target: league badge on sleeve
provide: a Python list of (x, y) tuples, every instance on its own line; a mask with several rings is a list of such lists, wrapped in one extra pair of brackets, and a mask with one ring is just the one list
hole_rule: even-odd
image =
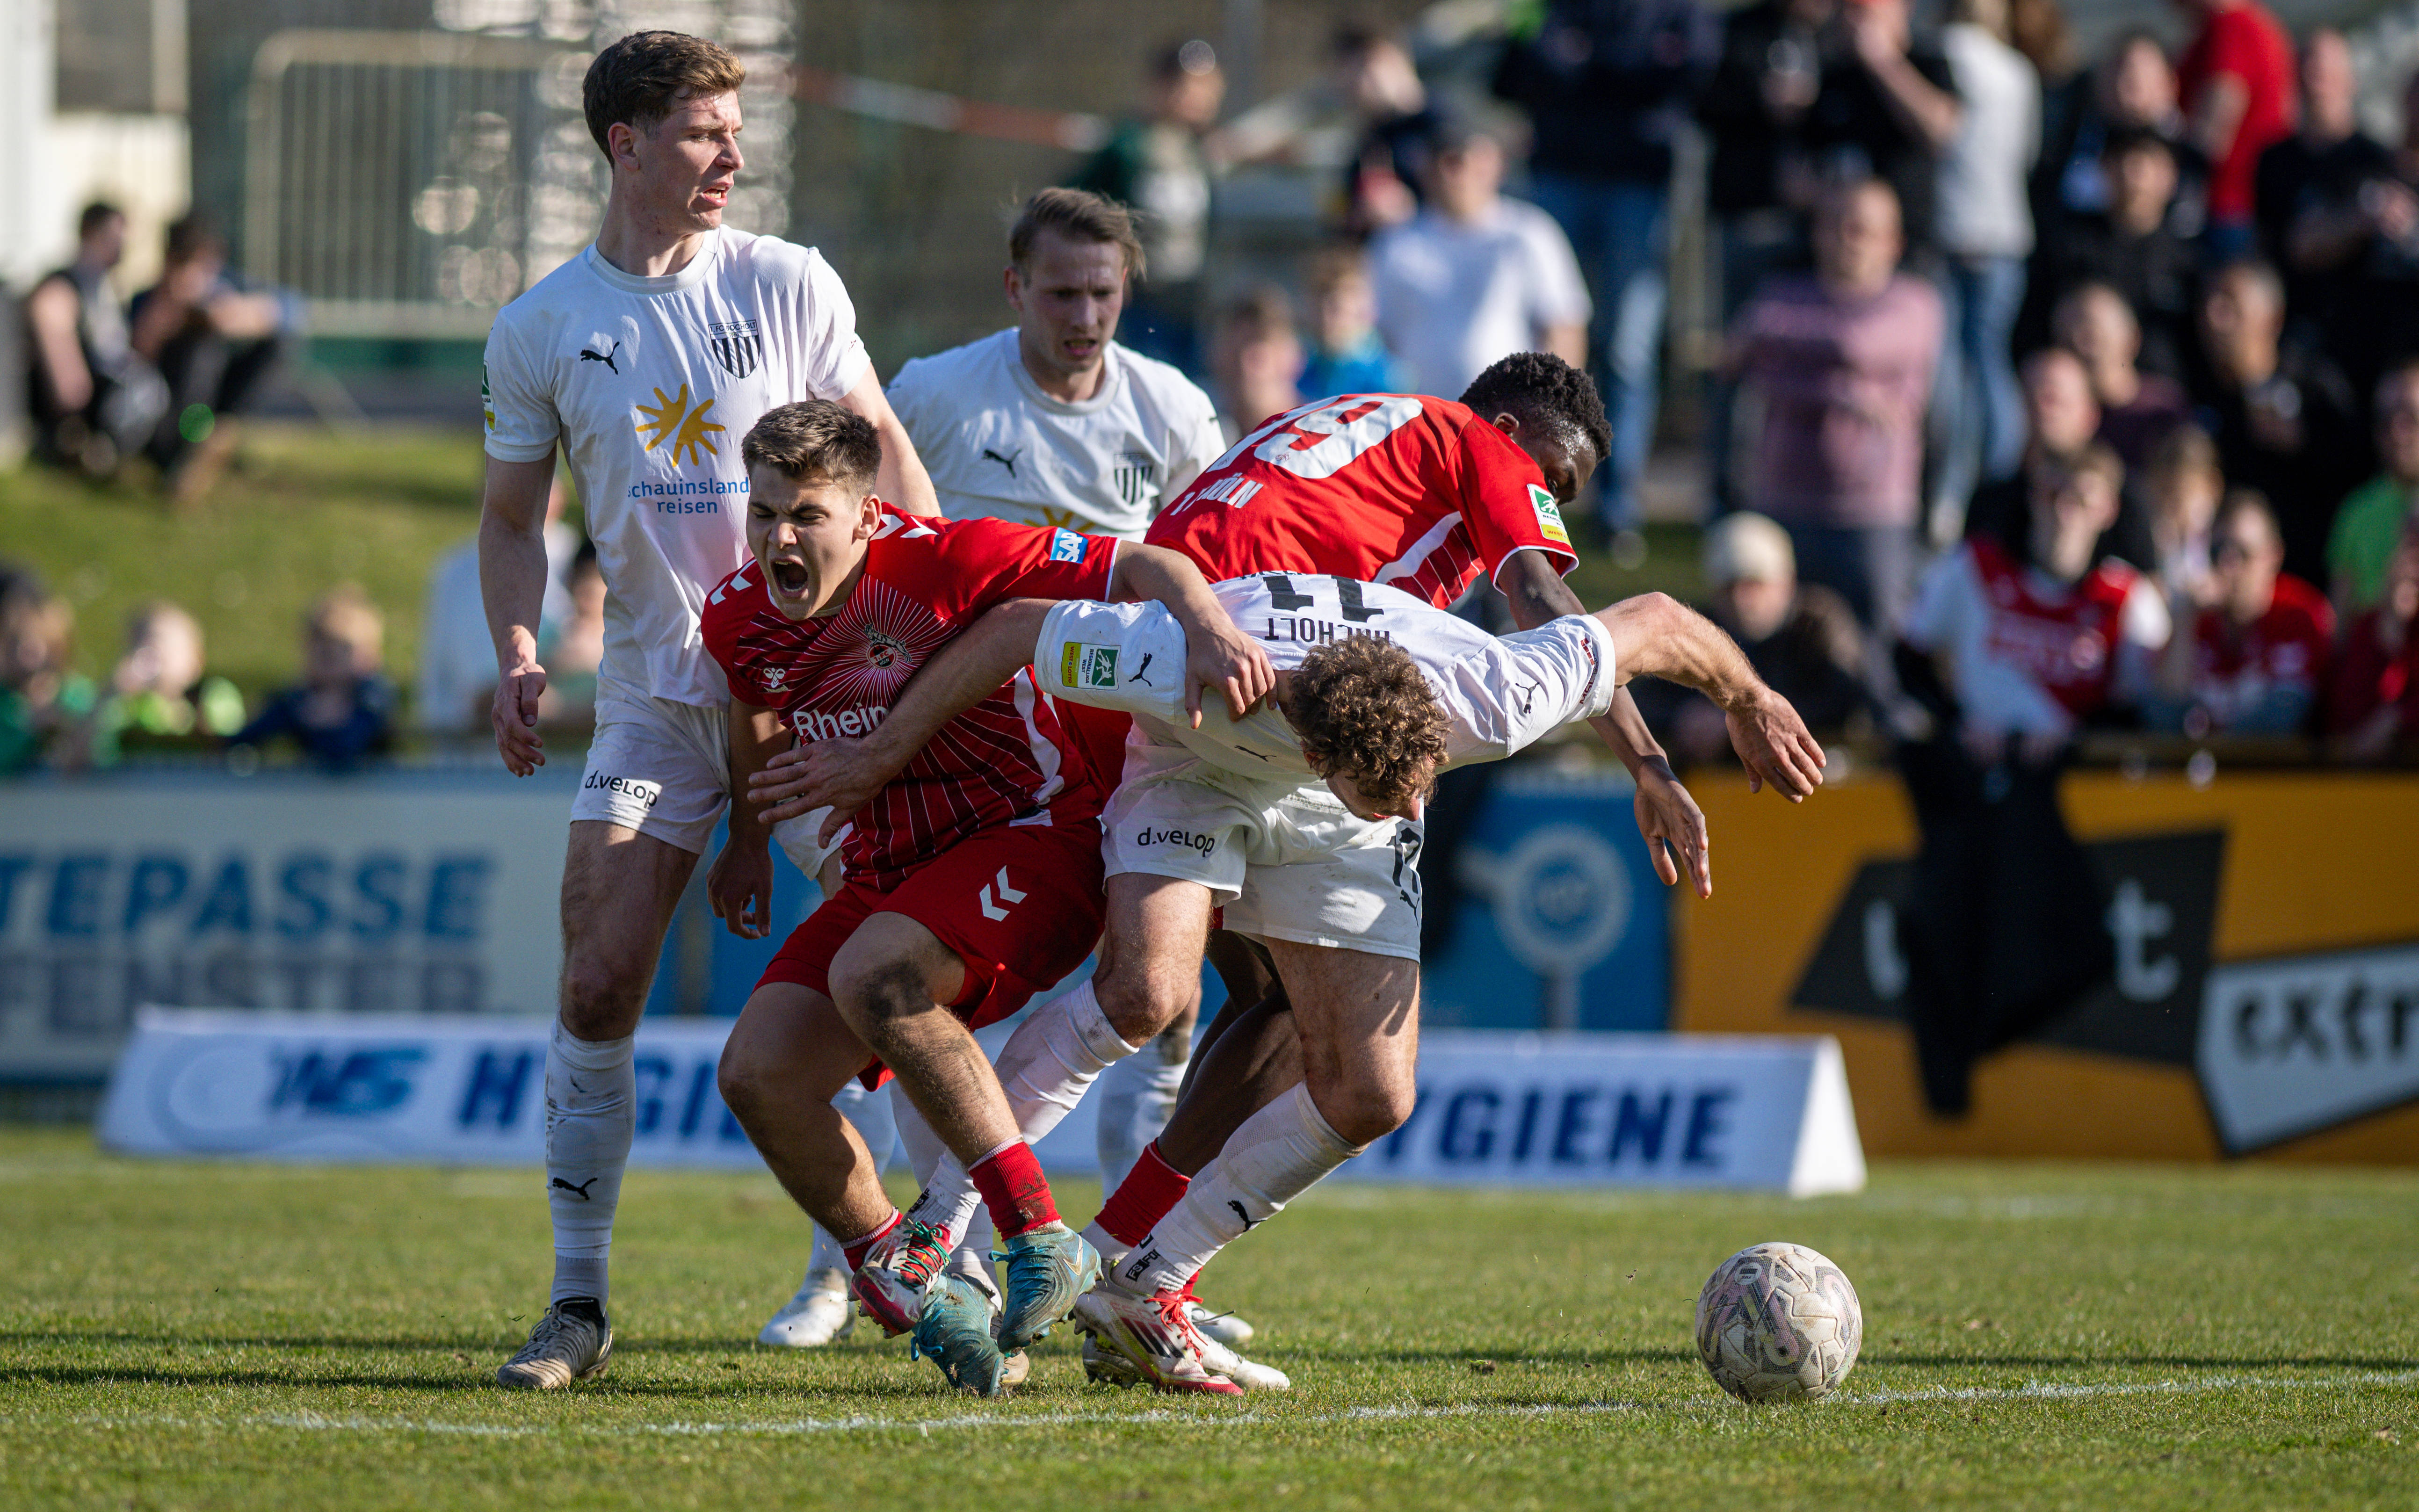
[(1086, 538), (1074, 532), (1060, 528), (1054, 530), (1049, 558), (1054, 563), (1079, 563), (1084, 561), (1086, 553)]
[(1061, 683), (1068, 687), (1113, 687), (1117, 686), (1117, 647), (1070, 641), (1064, 647), (1061, 661)]
[(1534, 484), (1528, 486), (1528, 494), (1539, 530), (1546, 539), (1568, 548), (1572, 543), (1560, 513), (1559, 505), (1550, 491)]

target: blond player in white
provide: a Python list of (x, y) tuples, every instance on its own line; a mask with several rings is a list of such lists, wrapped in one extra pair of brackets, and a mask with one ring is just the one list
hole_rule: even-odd
[[(501, 672), (491, 717), (504, 764), (525, 777), (547, 759), (535, 725), (546, 677), (534, 638), (547, 572), (541, 530), (558, 448), (566, 457), (608, 585), (595, 740), (573, 807), (562, 899), (563, 959), (559, 1015), (547, 1065), (547, 1164), (556, 1257), (549, 1304), (523, 1349), (497, 1373), (503, 1386), (555, 1389), (602, 1369), (611, 1350), (607, 1257), (636, 1114), (631, 1042), (672, 909), (727, 805), (733, 741), (769, 747), (782, 734), (771, 720), (732, 729), (726, 686), (702, 651), (698, 614), (706, 593), (744, 561), (747, 481), (737, 441), (767, 409), (800, 398), (832, 398), (871, 421), (884, 436), (879, 493), (907, 508), (936, 514), (929, 482), (873, 376), (842, 284), (815, 251), (723, 226), (724, 208), (742, 167), (739, 60), (712, 41), (661, 30), (629, 35), (600, 53), (587, 72), (582, 96), (589, 130), (610, 164), (611, 185), (596, 241), (505, 308), (488, 337), (485, 389), (487, 465), (480, 538), (482, 594)], [(717, 908), (744, 933), (768, 927), (772, 868), (752, 808), (732, 812), (732, 843), (716, 869)], [(792, 851), (813, 874), (821, 856)]]
[[(1819, 783), (1822, 753), (1791, 707), (1757, 678), (1737, 647), (1707, 620), (1656, 594), (1499, 639), (1398, 590), (1332, 577), (1271, 573), (1218, 583), (1213, 591), (1239, 628), (1261, 641), (1278, 675), (1278, 692), (1240, 722), (1206, 710), (1196, 729), (1181, 710), (1182, 631), (1144, 608), (1084, 603), (1003, 605), (927, 668), (856, 756), (878, 769), (996, 671), (1032, 661), (1038, 684), (1057, 699), (1128, 713), (1137, 727), (1120, 787), (1102, 817), (1109, 872), (1145, 872), (1196, 884), (1225, 906), (1226, 927), (1269, 947), (1293, 998), (1306, 1075), (1252, 1112), (1146, 1239), (1129, 1249), (1095, 1224), (1086, 1238), (1117, 1259), (1076, 1312), (1094, 1378), (1205, 1393), (1285, 1387), (1283, 1375), (1242, 1360), (1201, 1332), (1188, 1306), (1190, 1279), (1212, 1255), (1403, 1120), (1415, 1085), (1420, 814), (1436, 772), (1461, 763), (1502, 759), (1566, 723), (1601, 715), (1630, 676), (1659, 675), (1706, 691), (1798, 791)], [(1003, 1088), (1028, 1141), (1047, 1133), (1099, 1068), (1105, 1022), (1075, 993), (1037, 1009), (1000, 1054)], [(1327, 977), (1353, 953), (1397, 963), (1410, 977), (1398, 1000), (1331, 993)], [(972, 1195), (954, 1182), (929, 1189), (916, 1210), (923, 1221), (954, 1229)], [(1215, 1056), (1186, 1099), (1217, 1095)]]

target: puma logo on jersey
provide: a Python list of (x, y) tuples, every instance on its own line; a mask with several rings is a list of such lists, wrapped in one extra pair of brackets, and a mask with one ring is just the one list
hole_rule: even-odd
[(1021, 448), (1006, 455), (985, 447), (981, 453), (981, 459), (996, 462), (1006, 468), (1011, 479), (1016, 477), (1016, 462), (1025, 449)]
[(1134, 674), (1127, 679), (1128, 683), (1144, 681), (1148, 667), (1156, 653), (1145, 653)]
[(1522, 700), (1521, 712), (1523, 717), (1530, 717), (1534, 697), (1543, 686), (1540, 682), (1528, 685)]
[(597, 362), (603, 363), (618, 376), (617, 359), (620, 343), (614, 340), (607, 352), (601, 353), (584, 347), (579, 353), (579, 362)]

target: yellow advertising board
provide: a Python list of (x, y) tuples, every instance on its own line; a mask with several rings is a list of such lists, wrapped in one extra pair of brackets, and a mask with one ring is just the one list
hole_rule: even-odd
[(1918, 841), (1912, 808), (1894, 778), (1848, 780), (1795, 807), (1733, 781), (1695, 783), (1714, 837), (1715, 898), (1674, 901), (1674, 1028), (1701, 1032), (1834, 1033), (1841, 1042), (1865, 1149), (1873, 1155), (2220, 1159), (2225, 1157), (2419, 1165), (2419, 778), (2402, 774), (2242, 772), (2196, 785), (2179, 774), (2072, 774), (2061, 795), (2066, 817), (2109, 884), (2116, 979), (2038, 1032), (1977, 1065), (1970, 1115), (1945, 1121), (1924, 1108), (1901, 999), (1906, 976), (1894, 931)]

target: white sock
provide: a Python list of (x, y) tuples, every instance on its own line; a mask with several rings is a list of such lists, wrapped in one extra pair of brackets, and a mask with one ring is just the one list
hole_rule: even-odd
[(1096, 1142), (1104, 1194), (1115, 1191), (1139, 1158), (1141, 1151), (1160, 1134), (1172, 1116), (1187, 1067), (1191, 1048), (1189, 1037), (1172, 1032), (1159, 1036), (1146, 1053), (1139, 1053), (1107, 1069), (1100, 1077), (1095, 1095), (1098, 1110)]
[[(978, 1196), (971, 1219), (961, 1217), (957, 1229), (950, 1230), (952, 1250), (946, 1271), (969, 1277), (996, 1299), (998, 1292), (990, 1259), (995, 1233)], [(898, 1135), (919, 1180), (929, 1186), (942, 1164), (956, 1165), (938, 1137), (902, 1090), (893, 1090), (892, 1101)], [(925, 1199), (920, 1197), (909, 1215), (922, 1222), (935, 1223), (924, 1214)]]
[[(833, 1100), (833, 1105), (857, 1131), (871, 1153), (877, 1175), (887, 1170), (898, 1141), (891, 1100), (886, 1091), (870, 1092), (854, 1078)], [(808, 1273), (809, 1281), (818, 1271), (849, 1270), (841, 1244), (821, 1226), (815, 1224)]]
[[(1136, 1049), (1122, 1039), (1105, 1018), (1089, 980), (1035, 1010), (1015, 1031), (1001, 1051), (994, 1067), (1020, 1133), (1028, 1144), (1037, 1143), (1064, 1119), (1106, 1067), (1133, 1055)], [(963, 1239), (982, 1203), (963, 1164), (945, 1150), (909, 1215)]]
[(1108, 1232), (1096, 1219), (1081, 1230), (1081, 1236), (1100, 1255), (1102, 1275), (1111, 1276), (1129, 1252), (1124, 1242)]
[(1146, 1295), (1180, 1288), (1225, 1245), (1282, 1210), (1291, 1200), (1365, 1149), (1347, 1144), (1319, 1113), (1304, 1084), (1299, 1084), (1244, 1122), (1229, 1139), (1215, 1161), (1194, 1180), (1184, 1197), (1114, 1273), (1118, 1287)]
[(636, 1126), (633, 1036), (595, 1042), (576, 1038), (558, 1022), (553, 1028), (546, 1068), (547, 1167), (556, 1260), (550, 1303), (585, 1296), (604, 1304), (609, 1298), (609, 1263), (612, 1225)]

